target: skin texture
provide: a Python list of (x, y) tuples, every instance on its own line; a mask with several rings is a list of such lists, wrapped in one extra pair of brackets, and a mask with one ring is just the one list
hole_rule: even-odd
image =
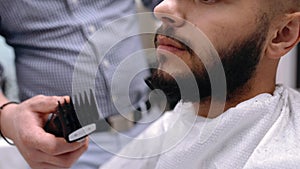
[[(24, 158), (33, 169), (39, 169), (70, 168), (71, 166), (87, 148), (88, 144), (88, 139), (79, 143), (78, 142), (70, 144), (66, 142), (63, 138), (57, 138), (53, 135), (45, 132), (43, 129), (49, 113), (55, 112), (59, 101), (63, 102), (65, 98), (69, 102), (69, 97), (44, 96), (38, 95), (19, 104), (11, 104), (5, 107), (1, 112), (0, 124), (2, 133), (7, 137), (13, 140), (14, 143), (17, 147)], [(2, 95), (0, 95), (0, 100), (2, 103), (7, 102), (6, 98)]]
[[(289, 3), (283, 6), (276, 0), (272, 1), (250, 0), (187, 0), (183, 2), (182, 0), (165, 0), (155, 8), (156, 15), (162, 22), (162, 28), (165, 29), (172, 27), (176, 36), (181, 40), (187, 41), (192, 49), (197, 47), (192, 35), (184, 29), (188, 23), (201, 30), (210, 40), (222, 59), (223, 53), (235, 47), (236, 42), (243, 42), (250, 39), (252, 35), (263, 27), (260, 22), (263, 18), (268, 21), (264, 28), (266, 32), (261, 35), (264, 42), (261, 44), (258, 56), (259, 60), (251, 77), (243, 85), (236, 87), (235, 91), (229, 92), (230, 98), (226, 100), (225, 109), (235, 106), (239, 103), (262, 93), (268, 93), (272, 94), (275, 89), (275, 80), (277, 68), (280, 58), (292, 49), (299, 42), (300, 26), (300, 14), (294, 6), (299, 1), (289, 1)], [(175, 77), (184, 76), (186, 72), (178, 67), (170, 55), (175, 55), (181, 59), (191, 68), (193, 72), (203, 72), (204, 69), (196, 55), (191, 54), (187, 49), (174, 50), (176, 44), (172, 50), (158, 43), (157, 48), (157, 55), (160, 62), (159, 67), (164, 69), (171, 75)], [(200, 108), (198, 115), (208, 117), (208, 110), (211, 103), (209, 96), (201, 100)], [(210, 117), (216, 117), (223, 112), (217, 112)], [(166, 74), (162, 74), (161, 78), (168, 80)], [(275, 12), (275, 9), (280, 9), (281, 12)], [(200, 102), (194, 102), (198, 106)]]

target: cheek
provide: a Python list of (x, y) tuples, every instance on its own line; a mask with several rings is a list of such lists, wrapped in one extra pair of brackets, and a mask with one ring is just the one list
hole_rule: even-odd
[[(233, 44), (238, 41), (240, 41), (244, 39), (250, 35), (255, 29), (256, 23), (255, 19), (252, 20), (250, 19), (247, 20), (238, 16), (225, 15), (223, 16), (216, 17), (211, 16), (205, 20), (198, 21), (195, 25), (197, 27), (202, 31), (209, 40), (210, 42), (214, 47), (216, 51), (220, 51), (230, 47)], [(250, 16), (248, 17), (252, 17), (254, 16)]]
[(221, 49), (223, 49), (229, 46), (229, 44), (233, 42), (236, 35), (235, 33), (234, 35), (232, 29), (227, 28), (223, 26), (215, 26), (213, 27), (212, 27), (208, 30), (205, 31), (205, 35), (207, 36), (214, 48), (217, 52), (221, 51)]
[(200, 77), (204, 75), (204, 73), (208, 73), (207, 72), (206, 70), (212, 67), (212, 66), (214, 66), (209, 63), (206, 63), (204, 66), (204, 61), (199, 57), (195, 55), (193, 55), (191, 60), (189, 62), (190, 67), (194, 74)]

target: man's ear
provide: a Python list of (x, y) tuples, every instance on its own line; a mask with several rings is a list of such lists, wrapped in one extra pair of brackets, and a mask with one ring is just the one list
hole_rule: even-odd
[(275, 59), (277, 59), (289, 52), (300, 40), (300, 12), (297, 12), (292, 14), (288, 14), (286, 18), (280, 22), (285, 24), (281, 24), (282, 26), (277, 29), (276, 30), (268, 43), (266, 51), (266, 55), (270, 58)]

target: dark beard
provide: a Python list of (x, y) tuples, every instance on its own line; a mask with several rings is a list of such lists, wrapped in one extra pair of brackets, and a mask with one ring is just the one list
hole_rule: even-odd
[[(244, 88), (247, 83), (253, 76), (255, 74), (256, 68), (259, 62), (261, 54), (265, 41), (269, 24), (268, 21), (263, 18), (256, 31), (249, 36), (244, 41), (235, 43), (228, 48), (230, 49), (224, 49), (218, 52), (219, 53), (226, 77), (227, 91), (227, 99), (235, 98), (236, 94), (235, 93), (240, 89)], [(198, 102), (211, 96), (211, 85), (209, 76), (206, 70), (201, 71), (192, 69), (193, 74), (179, 75), (174, 78), (168, 73), (158, 69), (154, 71), (151, 81), (153, 88), (162, 90), (166, 95), (169, 102), (176, 103), (180, 100), (187, 102)], [(155, 38), (155, 45), (156, 43), (156, 37), (160, 34), (167, 36), (173, 39), (178, 39), (173, 37), (170, 28), (165, 31), (160, 28)], [(196, 80), (198, 87), (199, 94), (190, 88), (190, 84)], [(215, 65), (210, 68), (211, 76), (216, 77), (217, 75), (217, 65)], [(184, 42), (177, 41), (185, 47), (190, 54), (196, 57), (188, 46), (186, 46)], [(200, 59), (197, 60), (203, 65)], [(218, 93), (215, 99), (218, 99)], [(222, 94), (220, 94), (220, 98), (222, 98)], [(236, 93), (241, 95), (243, 93)]]

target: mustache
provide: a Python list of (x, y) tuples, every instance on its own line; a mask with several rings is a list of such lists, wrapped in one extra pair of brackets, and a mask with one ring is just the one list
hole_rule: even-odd
[(158, 46), (158, 42), (157, 38), (159, 35), (164, 36), (177, 42), (187, 51), (188, 51), (188, 53), (192, 55), (193, 53), (194, 55), (194, 52), (192, 48), (189, 46), (191, 46), (189, 41), (186, 40), (180, 37), (175, 34), (175, 31), (173, 27), (169, 27), (163, 28), (163, 26), (161, 26), (157, 29), (154, 39), (154, 44), (156, 49)]

